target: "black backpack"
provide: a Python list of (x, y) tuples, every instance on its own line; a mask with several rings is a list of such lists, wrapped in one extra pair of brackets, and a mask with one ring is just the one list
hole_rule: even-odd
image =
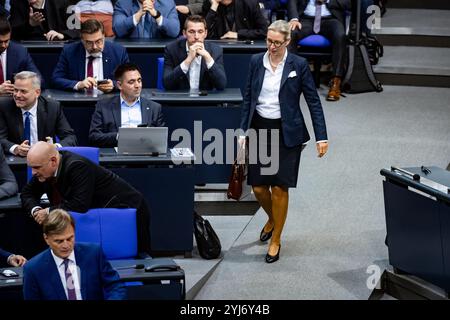
[(356, 17), (356, 31), (354, 35), (348, 39), (349, 43), (347, 46), (348, 50), (347, 70), (342, 83), (343, 91), (350, 93), (359, 93), (375, 91), (380, 93), (383, 89), (381, 83), (376, 79), (372, 68), (372, 64), (370, 60), (368, 50), (366, 45), (368, 42), (368, 36), (362, 37), (360, 28), (361, 16), (361, 2), (357, 0)]
[(198, 250), (201, 257), (205, 259), (214, 259), (219, 257), (221, 252), (221, 244), (219, 239), (217, 235), (209, 222), (194, 211), (194, 234), (196, 241)]
[(365, 36), (361, 38), (361, 43), (365, 45), (369, 58), (370, 61), (372, 65), (376, 65), (381, 57), (383, 57), (384, 51), (383, 45), (381, 44), (375, 36)]
[(367, 50), (364, 44), (360, 42), (361, 43), (350, 43), (348, 46), (348, 59), (347, 70), (342, 85), (343, 91), (350, 93), (359, 93), (376, 91), (380, 93), (383, 89), (381, 84), (375, 77)]

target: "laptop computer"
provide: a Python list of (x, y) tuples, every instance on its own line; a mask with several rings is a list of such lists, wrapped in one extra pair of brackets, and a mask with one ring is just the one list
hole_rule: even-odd
[(156, 156), (160, 154), (167, 154), (168, 131), (168, 127), (120, 127), (119, 132), (117, 153), (120, 155), (147, 155)]

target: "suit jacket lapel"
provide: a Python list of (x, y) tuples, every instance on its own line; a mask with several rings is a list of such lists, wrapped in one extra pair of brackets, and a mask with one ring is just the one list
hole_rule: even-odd
[(38, 140), (41, 141), (45, 141), (46, 129), (45, 131), (46, 126), (47, 114), (47, 110), (45, 105), (41, 99), (38, 99), (37, 112), (36, 111), (37, 117), (37, 126)]
[(263, 56), (262, 56), (260, 61), (257, 63), (257, 67), (255, 80), (255, 84), (254, 88), (256, 89), (255, 96), (256, 97), (258, 97), (261, 91), (264, 77), (265, 72), (265, 68), (263, 64)]
[(74, 250), (76, 262), (78, 268), (76, 269), (80, 271), (79, 278), (81, 288), (81, 295), (83, 300), (87, 300), (90, 298), (87, 296), (88, 288), (88, 280), (86, 274), (86, 270), (88, 270), (88, 266), (86, 266), (86, 262), (83, 258), (82, 248), (81, 248), (77, 245), (75, 245)]
[(149, 101), (145, 100), (144, 101), (142, 97), (141, 100), (141, 111), (142, 123), (147, 123), (148, 126), (151, 126), (152, 123), (151, 114), (150, 104)]
[(6, 78), (3, 80), (10, 80), (12, 79), (12, 75), (11, 70), (13, 70), (15, 65), (16, 65), (15, 57), (13, 53), (11, 55), (11, 44), (10, 44), (7, 50), (7, 54), (6, 70), (5, 75), (6, 73)]
[(111, 65), (110, 60), (110, 55), (109, 44), (105, 39), (105, 44), (104, 49), (102, 53), (103, 72), (103, 78), (106, 79), (110, 73), (111, 74), (112, 74), (112, 70), (110, 70)]
[(54, 289), (55, 296), (62, 300), (67, 300), (67, 296), (66, 295), (58, 269), (49, 248), (46, 252), (45, 261), (46, 264), (45, 269), (48, 272), (50, 279), (49, 279), (51, 284)]
[(112, 115), (117, 129), (117, 131), (120, 126), (121, 128), (121, 106), (120, 95), (116, 97), (111, 109)]
[(24, 128), (23, 117), (21, 109), (15, 106), (14, 107), (16, 125), (18, 129), (19, 138), (18, 141), (22, 142), (24, 137)]
[(285, 66), (284, 66), (281, 80), (280, 89), (281, 89), (288, 78), (289, 73), (293, 70), (292, 63), (291, 54), (288, 53), (288, 57), (287, 55)]
[(77, 59), (77, 57), (72, 57), (78, 60), (78, 79), (82, 80), (86, 78), (86, 51), (84, 48), (82, 43), (80, 42), (78, 46), (78, 55), (76, 55), (82, 59)]

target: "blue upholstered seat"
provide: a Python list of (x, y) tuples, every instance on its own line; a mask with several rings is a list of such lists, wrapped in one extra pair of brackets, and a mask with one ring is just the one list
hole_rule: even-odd
[(91, 242), (100, 244), (108, 260), (121, 259), (131, 259), (136, 257), (138, 253), (137, 244), (136, 209), (132, 208), (119, 209), (115, 208), (100, 208), (89, 210), (85, 213), (70, 212), (76, 222), (76, 230), (75, 234), (77, 242)]
[(157, 89), (161, 90), (165, 90), (163, 83), (163, 79), (164, 61), (164, 57), (158, 57), (157, 60)]

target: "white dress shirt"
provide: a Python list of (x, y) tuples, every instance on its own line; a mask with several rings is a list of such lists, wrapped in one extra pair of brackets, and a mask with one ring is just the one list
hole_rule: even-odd
[[(69, 263), (68, 268), (72, 276), (73, 282), (75, 288), (75, 292), (77, 300), (82, 300), (80, 281), (80, 270), (76, 264), (75, 256), (73, 250), (67, 259), (69, 259)], [(61, 281), (65, 292), (68, 297), (67, 289), (67, 285), (66, 281), (65, 272), (64, 260), (54, 254), (52, 250), (50, 250), (53, 257), (58, 270)]]
[(103, 67), (102, 52), (95, 54), (90, 54), (86, 51), (85, 71), (85, 77), (87, 77), (88, 66), (89, 56), (93, 56), (97, 58), (92, 61), (93, 63), (93, 75), (96, 79), (100, 80), (104, 79), (103, 71)]
[[(202, 56), (198, 55), (194, 59), (189, 66), (183, 61), (180, 65), (180, 67), (185, 74), (186, 74), (189, 79), (191, 89), (199, 89), (200, 77), (201, 66)], [(210, 62), (206, 64), (208, 71), (214, 64), (214, 59), (210, 59), (212, 60)], [(186, 50), (189, 55), (189, 47), (187, 41), (186, 43)]]
[(130, 105), (123, 99), (121, 95), (120, 94), (121, 112), (121, 127), (138, 127), (136, 126), (142, 123), (141, 105), (140, 98), (140, 97), (132, 104)]
[(265, 71), (263, 82), (260, 94), (257, 101), (256, 110), (261, 117), (269, 119), (277, 119), (281, 118), (280, 106), (279, 99), (279, 93), (283, 71), (287, 57), (288, 52), (285, 49), (285, 54), (282, 60), (278, 65), (275, 71), (273, 71), (269, 59), (268, 50), (265, 54), (263, 58), (263, 64), (266, 70)]
[(3, 78), (6, 82), (7, 80), (6, 76), (7, 58), (7, 50), (6, 50), (1, 54), (0, 55), (0, 62), (2, 65), (3, 74)]
[[(30, 141), (29, 140), (30, 146), (38, 142), (38, 138), (37, 119), (37, 108), (38, 100), (36, 100), (36, 101), (32, 108), (28, 110), (21, 109), (23, 119), (22, 119), (24, 127), (25, 127), (25, 113), (26, 111), (30, 112)], [(14, 149), (19, 145), (15, 144), (9, 150), (10, 153), (14, 154)]]
[[(87, 78), (89, 57), (90, 56), (96, 57), (97, 58), (92, 61), (93, 67), (93, 77), (98, 80), (103, 80), (104, 78), (103, 71), (103, 67), (102, 52), (95, 54), (89, 54), (86, 50), (85, 70), (85, 78)], [(74, 88), (75, 91), (79, 90), (78, 87), (78, 81)]]

